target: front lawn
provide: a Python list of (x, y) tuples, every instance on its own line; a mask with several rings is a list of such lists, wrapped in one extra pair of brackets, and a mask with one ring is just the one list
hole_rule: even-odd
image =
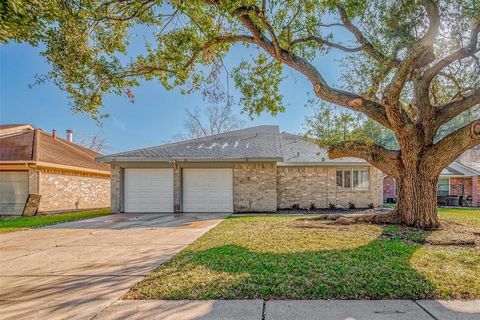
[(83, 211), (70, 212), (60, 213), (45, 215), (41, 215), (29, 217), (4, 217), (0, 219), (0, 233), (4, 233), (17, 231), (53, 224), (64, 222), (73, 221), (97, 217), (100, 216), (110, 214), (112, 210), (108, 209), (91, 210)]
[(453, 209), (450, 208), (438, 208), (440, 219), (458, 223), (471, 225), (480, 227), (480, 209), (478, 208)]
[[(425, 245), (426, 239), (437, 236), (435, 232), (423, 232), (415, 229), (362, 224), (356, 225), (334, 225), (327, 221), (314, 220), (310, 216), (231, 216), (188, 247), (166, 264), (154, 271), (144, 280), (134, 286), (124, 299), (272, 299), (379, 299), (480, 298), (480, 250), (472, 246)], [(480, 216), (477, 210), (476, 217)]]

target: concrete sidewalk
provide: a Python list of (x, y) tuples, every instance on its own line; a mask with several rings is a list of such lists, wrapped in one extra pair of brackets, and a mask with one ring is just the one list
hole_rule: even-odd
[(242, 300), (180, 301), (136, 300), (119, 300), (106, 308), (93, 319), (97, 320), (132, 319), (192, 320), (194, 319), (211, 320), (239, 319), (244, 320), (291, 320), (295, 319), (310, 320), (414, 320), (480, 320), (480, 300), (460, 301), (446, 301), (424, 300), (420, 301), (404, 300), (273, 300), (269, 301), (257, 300)]

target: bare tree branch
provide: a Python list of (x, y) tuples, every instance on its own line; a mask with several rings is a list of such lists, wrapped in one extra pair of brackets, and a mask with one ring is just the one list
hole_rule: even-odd
[(94, 135), (90, 136), (84, 135), (81, 133), (77, 133), (74, 139), (74, 143), (81, 145), (86, 148), (99, 153), (103, 153), (109, 150), (109, 148), (107, 140), (103, 134), (102, 133), (98, 133)]
[(192, 112), (186, 109), (187, 117), (184, 123), (184, 134), (179, 134), (176, 140), (196, 138), (212, 135), (235, 130), (245, 127), (245, 121), (234, 114), (232, 110), (232, 106), (229, 104), (224, 105), (226, 106), (212, 105), (203, 110), (196, 109)]

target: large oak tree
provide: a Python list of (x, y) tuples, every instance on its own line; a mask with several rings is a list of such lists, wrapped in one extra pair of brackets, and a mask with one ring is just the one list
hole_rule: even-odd
[[(74, 109), (99, 117), (99, 108), (106, 93), (124, 94), (133, 99), (132, 89), (143, 80), (158, 79), (167, 89), (183, 85), (186, 91), (205, 90), (216, 81), (223, 64), (222, 59), (229, 50), (237, 50), (239, 43), (255, 47), (254, 55), (246, 57), (233, 72), (236, 87), (242, 92), (244, 107), (252, 114), (268, 111), (274, 114), (284, 109), (279, 88), (285, 66), (293, 69), (308, 79), (315, 95), (323, 100), (361, 113), (394, 133), (400, 149), (392, 150), (364, 141), (342, 141), (329, 147), (331, 158), (350, 156), (361, 158), (396, 178), (399, 186), (398, 206), (391, 214), (377, 218), (379, 222), (391, 222), (427, 228), (439, 226), (436, 208), (436, 184), (440, 171), (466, 150), (480, 143), (480, 120), (476, 120), (438, 140), (436, 136), (442, 125), (480, 103), (479, 56), (480, 4), (479, 0), (266, 0), (260, 1), (197, 0), (181, 1), (137, 0), (65, 0), (25, 1), (9, 0), (2, 5), (0, 37), (6, 42), (10, 39), (45, 45), (44, 55), (52, 65), (52, 71), (46, 76), (70, 94)], [(339, 50), (349, 55), (344, 60), (344, 87), (340, 88), (327, 82), (318, 63), (329, 50)], [(144, 50), (133, 50), (128, 41), (133, 33), (146, 35)], [(341, 41), (337, 34), (346, 32), (353, 38), (352, 42)]]

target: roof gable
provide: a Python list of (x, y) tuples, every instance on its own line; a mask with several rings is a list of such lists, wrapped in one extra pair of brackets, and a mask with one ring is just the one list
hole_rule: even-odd
[(52, 136), (40, 129), (25, 130), (15, 134), (11, 134), (4, 136), (0, 136), (0, 161), (7, 162), (32, 162), (58, 165), (79, 168), (77, 169), (108, 171), (110, 170), (109, 164), (100, 163), (95, 160), (96, 157), (101, 156), (101, 154), (90, 150), (81, 146), (67, 141), (58, 137), (54, 138)]
[(441, 171), (440, 177), (441, 176), (463, 176), (468, 177), (480, 175), (480, 172), (468, 166), (463, 164), (456, 161), (455, 161)]
[(35, 132), (34, 130), (30, 130), (23, 133), (12, 135), (4, 136), (0, 137), (0, 161), (33, 161), (33, 144)]

